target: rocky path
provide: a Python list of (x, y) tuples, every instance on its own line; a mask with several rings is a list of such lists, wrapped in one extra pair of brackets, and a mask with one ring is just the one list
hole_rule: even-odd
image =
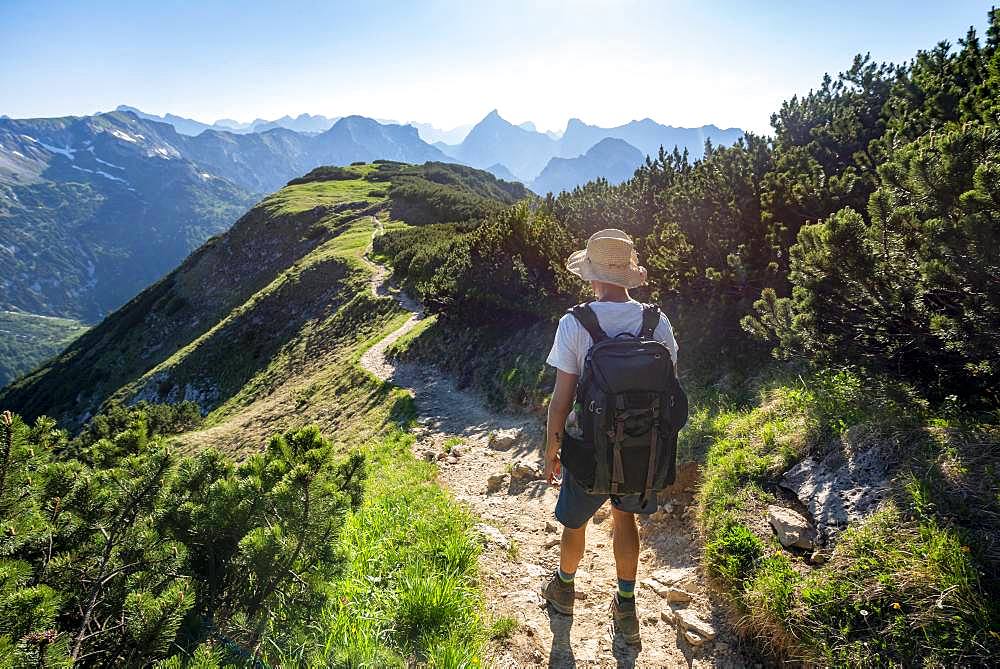
[(451, 380), (430, 367), (395, 363), (385, 358), (386, 347), (415, 326), (424, 315), (420, 304), (388, 284), (388, 270), (366, 258), (372, 269), (372, 290), (391, 297), (413, 315), (405, 324), (372, 347), (361, 357), (361, 364), (376, 377), (413, 391), (419, 415), (415, 451), (418, 457), (439, 462), (439, 482), (483, 521), (477, 526), (485, 545), (480, 567), (487, 606), (491, 617), (512, 616), (520, 623), (515, 634), (493, 646), (486, 666), (510, 668), (531, 667), (754, 667), (757, 662), (726, 625), (720, 604), (712, 598), (697, 568), (698, 545), (690, 523), (694, 467), (683, 468), (673, 489), (664, 492), (661, 510), (640, 522), (642, 544), (637, 605), (642, 625), (642, 649), (629, 647), (612, 634), (608, 608), (616, 583), (608, 505), (602, 508), (588, 527), (587, 549), (577, 576), (578, 599), (573, 618), (546, 610), (537, 592), (558, 564), (558, 541), (561, 531), (552, 514), (559, 489), (540, 479), (542, 427), (538, 419), (492, 413), (473, 393), (456, 388)]

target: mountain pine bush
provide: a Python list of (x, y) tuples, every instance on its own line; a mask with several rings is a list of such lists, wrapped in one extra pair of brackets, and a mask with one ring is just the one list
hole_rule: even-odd
[(178, 457), (150, 426), (177, 425), (187, 410), (145, 406), (131, 409), (116, 408), (74, 442), (44, 416), (30, 426), (8, 411), (0, 417), (0, 654), (10, 666), (145, 666), (175, 654), (221, 663), (242, 661), (260, 653), (262, 639), (283, 634), (324, 605), (326, 585), (339, 568), (338, 537), (347, 511), (359, 507), (365, 475), (364, 457), (356, 454), (337, 464), (332, 447), (313, 427), (275, 436), (265, 451), (237, 466), (219, 453), (208, 451), (193, 457)]
[(780, 299), (768, 292), (757, 304), (758, 316), (746, 319), (747, 327), (759, 333), (775, 332), (782, 351), (907, 380), (927, 396), (939, 400), (953, 394), (975, 404), (995, 405), (1000, 398), (1000, 203), (1000, 130), (968, 124), (928, 135), (896, 152), (880, 169), (880, 187), (870, 198), (866, 216), (848, 207), (819, 223), (803, 227), (791, 252), (792, 297)]

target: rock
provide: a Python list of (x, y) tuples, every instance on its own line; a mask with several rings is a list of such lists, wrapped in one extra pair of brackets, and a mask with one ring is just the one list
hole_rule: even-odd
[(462, 456), (464, 453), (464, 447), (457, 445), (450, 447), (449, 454), (452, 456), (457, 458)]
[(507, 483), (509, 479), (508, 475), (505, 473), (497, 473), (488, 477), (487, 482), (487, 493), (495, 493), (502, 489)]
[(781, 544), (786, 547), (795, 547), (809, 550), (813, 548), (816, 536), (816, 532), (807, 520), (800, 514), (790, 509), (774, 505), (768, 505), (768, 521), (774, 529)]
[(816, 565), (820, 565), (824, 564), (828, 561), (829, 557), (828, 555), (822, 552), (817, 550), (812, 553), (809, 558), (809, 563)]
[(653, 625), (658, 622), (659, 618), (656, 613), (651, 613), (645, 615), (643, 619), (644, 622), (649, 625)]
[(640, 585), (645, 587), (651, 590), (661, 597), (665, 597), (669, 588), (655, 579), (651, 578), (647, 578), (640, 581)]
[(555, 522), (547, 519), (545, 526), (546, 532), (551, 533), (555, 533), (559, 531), (559, 525)]
[(453, 456), (451, 456), (446, 459), (446, 463), (453, 465), (458, 463), (458, 458)]
[(488, 448), (499, 451), (506, 451), (513, 447), (521, 437), (521, 432), (517, 429), (505, 429), (497, 430), (491, 433), (488, 442)]
[(534, 464), (520, 460), (513, 463), (511, 471), (512, 480), (525, 481), (535, 480), (541, 478), (542, 472)]
[(678, 588), (672, 587), (667, 589), (664, 595), (668, 602), (675, 603), (689, 603), (693, 598), (693, 594), (685, 590)]
[(661, 611), (661, 618), (666, 622), (673, 624), (677, 622), (676, 613), (672, 608), (669, 607)]
[(701, 637), (695, 633), (687, 629), (684, 633), (684, 638), (691, 646), (695, 647), (699, 647), (704, 644), (705, 640)]
[(448, 458), (448, 454), (446, 452), (442, 451), (438, 453), (437, 452), (436, 458), (438, 461), (442, 461), (447, 459)]
[(694, 568), (674, 568), (672, 569), (663, 569), (657, 570), (652, 573), (652, 578), (665, 586), (671, 586), (685, 581), (693, 577), (695, 573)]
[(421, 455), (421, 457), (424, 461), (431, 462), (436, 459), (436, 453), (433, 451), (427, 450), (429, 451), (424, 451)]
[(475, 525), (475, 529), (483, 536), (487, 543), (492, 543), (497, 545), (504, 549), (510, 548), (510, 543), (508, 539), (501, 531), (494, 527), (485, 523), (480, 523)]
[(688, 609), (679, 609), (674, 612), (674, 618), (678, 624), (686, 631), (691, 631), (703, 638), (709, 640), (715, 639), (716, 631), (713, 625), (699, 618), (696, 613)]
[(551, 574), (550, 571), (536, 564), (530, 563), (525, 563), (524, 568), (528, 575), (535, 578)]
[(532, 589), (524, 589), (503, 594), (505, 598), (512, 602), (521, 603), (545, 607), (546, 603), (539, 593)]
[(836, 531), (871, 514), (888, 494), (892, 475), (899, 461), (891, 439), (866, 424), (849, 429), (839, 442), (835, 442), (827, 453), (814, 457), (808, 457), (784, 473), (780, 484), (793, 492), (808, 510), (822, 536), (829, 537), (831, 531)]
[(664, 513), (668, 514), (672, 513), (674, 509), (674, 505), (671, 503), (667, 503), (663, 505), (662, 504), (661, 509)]
[(545, 542), (544, 547), (547, 550), (559, 545), (561, 542), (560, 538), (551, 538)]

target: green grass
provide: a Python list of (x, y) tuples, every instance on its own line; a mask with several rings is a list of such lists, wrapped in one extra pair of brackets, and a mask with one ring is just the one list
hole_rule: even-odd
[(49, 358), (58, 353), (77, 337), (87, 330), (87, 326), (77, 320), (50, 317), (20, 312), (0, 311), (0, 388), (17, 377), (30, 371)]
[(373, 169), (370, 165), (345, 167), (344, 170), (356, 172), (359, 177), (355, 180), (320, 181), (287, 186), (265, 199), (260, 205), (271, 215), (280, 215), (293, 214), (309, 210), (319, 206), (331, 206), (349, 202), (359, 202), (374, 203), (385, 199), (385, 197), (373, 197), (369, 194), (377, 187), (363, 177)]
[[(704, 563), (718, 586), (737, 606), (740, 628), (788, 658), (830, 666), (976, 666), (1000, 651), (1000, 615), (996, 541), (1000, 502), (996, 494), (1000, 463), (1000, 436), (995, 430), (953, 417), (931, 416), (924, 408), (878, 399), (853, 376), (824, 374), (772, 385), (754, 408), (729, 405), (719, 396), (696, 411), (682, 441), (690, 452), (709, 444), (698, 500), (698, 515), (705, 537)], [(862, 448), (866, 440), (890, 441), (896, 446), (899, 465), (888, 500), (874, 513), (838, 536), (823, 566), (808, 565), (803, 556), (782, 549), (766, 524), (766, 504), (777, 502), (776, 483), (781, 474), (813, 448), (844, 438)]]
[(482, 604), (477, 575), (477, 562), (480, 546), (472, 531), (473, 520), (434, 481), (435, 465), (416, 460), (409, 451), (414, 437), (397, 429), (363, 446), (371, 470), (363, 507), (346, 522), (342, 542), (346, 561), (342, 577), (332, 585), (332, 603), (314, 624), (312, 634), (301, 640), (309, 666), (364, 667), (405, 667), (417, 663), (450, 668), (479, 666), (489, 633), (479, 613)]

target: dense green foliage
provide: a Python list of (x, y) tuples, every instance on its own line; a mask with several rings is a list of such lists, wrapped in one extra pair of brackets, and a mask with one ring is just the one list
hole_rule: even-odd
[(326, 585), (339, 570), (338, 539), (347, 512), (360, 504), (365, 472), (364, 457), (356, 454), (336, 464), (332, 447), (313, 427), (274, 437), (265, 451), (237, 466), (216, 451), (179, 458), (150, 427), (183, 424), (187, 408), (118, 410), (104, 422), (74, 441), (43, 417), (30, 426), (4, 412), (0, 429), (0, 518), (4, 539), (0, 556), (0, 648), (13, 665), (61, 666), (71, 662), (84, 666), (142, 666), (175, 653), (190, 654), (202, 643), (218, 647), (234, 663), (268, 651), (261, 642), (275, 631), (300, 624), (327, 602)]
[(393, 217), (414, 225), (463, 221), (481, 218), (529, 195), (529, 191), (520, 183), (502, 181), (487, 172), (459, 165), (435, 162), (414, 166), (388, 161), (376, 161), (377, 169), (365, 177), (371, 182), (389, 182), (390, 211)]
[(40, 316), (18, 312), (0, 311), (0, 332), (3, 336), (0, 340), (0, 388), (19, 376), (31, 371), (41, 363), (59, 352), (86, 330), (86, 326), (75, 320)]
[(855, 365), (877, 374), (903, 374), (933, 399), (960, 395), (988, 408), (1000, 402), (1000, 179), (1000, 130), (977, 125), (964, 128), (951, 127), (904, 146), (880, 170), (880, 187), (870, 198), (866, 216), (848, 207), (819, 223), (803, 227), (791, 252), (792, 298), (778, 299), (771, 290), (758, 305), (759, 319), (747, 319), (749, 328), (768, 327), (779, 335), (783, 353), (799, 352), (839, 365)]
[[(285, 185), (290, 186), (318, 181), (351, 180), (357, 178), (357, 173), (351, 170), (336, 166), (322, 166), (314, 169), (304, 175), (291, 180)], [(352, 163), (352, 167), (362, 166), (366, 163), (361, 162), (359, 163)]]

